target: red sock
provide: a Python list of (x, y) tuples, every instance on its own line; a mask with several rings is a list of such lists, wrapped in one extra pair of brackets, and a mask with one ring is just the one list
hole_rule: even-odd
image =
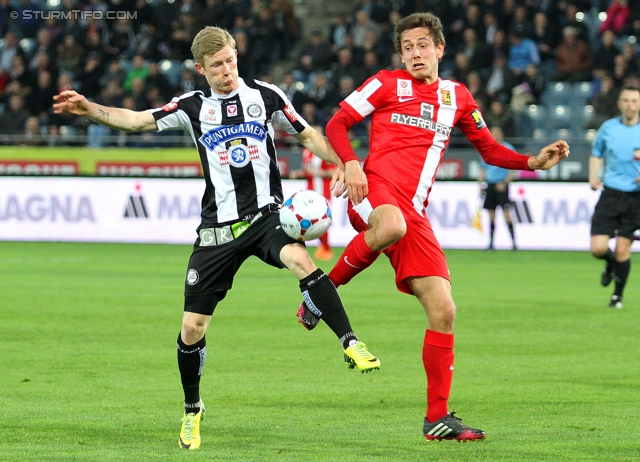
[(326, 249), (330, 249), (330, 247), (328, 241), (328, 233), (324, 233), (319, 239), (322, 247)]
[(448, 412), (448, 401), (452, 380), (454, 356), (453, 350), (454, 338), (454, 334), (448, 334), (427, 330), (425, 336), (422, 356), (427, 378), (427, 420), (432, 423), (445, 416)]
[(364, 238), (364, 232), (361, 232), (349, 243), (344, 252), (334, 267), (329, 274), (329, 277), (336, 287), (346, 284), (354, 277), (373, 263), (381, 253), (373, 251), (367, 244)]

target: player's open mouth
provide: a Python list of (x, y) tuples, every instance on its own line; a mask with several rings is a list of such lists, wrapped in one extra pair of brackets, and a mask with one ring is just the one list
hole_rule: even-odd
[(419, 64), (413, 64), (413, 66), (412, 66), (414, 70), (418, 70), (424, 68), (424, 64), (417, 63)]

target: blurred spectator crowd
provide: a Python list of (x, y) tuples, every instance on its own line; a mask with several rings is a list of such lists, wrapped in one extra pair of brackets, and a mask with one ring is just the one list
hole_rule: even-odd
[[(624, 83), (640, 84), (640, 0), (358, 0), (350, 13), (332, 15), (329, 26), (306, 28), (290, 0), (0, 0), (0, 136), (21, 135), (24, 144), (55, 144), (74, 134), (89, 135), (89, 144), (102, 145), (101, 137), (111, 133), (86, 119), (56, 115), (51, 112), (52, 96), (69, 87), (102, 104), (140, 110), (160, 107), (173, 97), (208, 85), (194, 69), (189, 47), (196, 33), (207, 24), (227, 28), (237, 40), (239, 75), (277, 83), (308, 122), (323, 127), (337, 109), (340, 101), (380, 69), (398, 69), (403, 67), (392, 43), (393, 28), (400, 18), (415, 11), (431, 11), (441, 18), (445, 29), (446, 51), (440, 67), (441, 76), (465, 83), (482, 109), (487, 125), (499, 125), (507, 138), (560, 137), (588, 137), (605, 120), (616, 114), (617, 89)], [(162, 144), (159, 133), (127, 138), (126, 146)], [(354, 148), (367, 143), (368, 120), (352, 128)], [(282, 78), (274, 82), (272, 76), (274, 62), (286, 67)], [(287, 144), (287, 137), (280, 132), (278, 143)]]

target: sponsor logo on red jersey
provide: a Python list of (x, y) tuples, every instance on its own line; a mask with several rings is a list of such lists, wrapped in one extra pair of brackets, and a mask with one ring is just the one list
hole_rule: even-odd
[(178, 106), (177, 102), (170, 102), (161, 107), (164, 112), (169, 112), (175, 110)]

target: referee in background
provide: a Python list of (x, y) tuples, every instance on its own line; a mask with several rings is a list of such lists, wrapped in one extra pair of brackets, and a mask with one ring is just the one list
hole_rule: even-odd
[[(591, 252), (596, 258), (604, 259), (606, 263), (601, 276), (601, 284), (606, 287), (614, 280), (615, 288), (608, 306), (619, 309), (623, 308), (623, 291), (629, 275), (631, 265), (630, 256), (634, 233), (640, 226), (640, 88), (632, 85), (623, 85), (620, 91), (617, 103), (620, 116), (605, 121), (599, 129), (593, 142), (592, 153), (589, 165), (589, 181), (592, 189), (597, 190), (602, 186), (602, 192), (593, 214), (591, 226)], [(615, 252), (609, 248), (609, 239), (616, 237)], [(604, 163), (604, 173), (601, 180), (600, 175)]]
[[(513, 223), (510, 212), (511, 202), (509, 196), (509, 186), (515, 175), (515, 171), (488, 164), (481, 158), (478, 180), (480, 184), (481, 194), (483, 198), (483, 208), (489, 211), (490, 227), (490, 240), (487, 250), (494, 250), (494, 244), (495, 224), (496, 210), (498, 206), (502, 209), (505, 220), (511, 237), (513, 250), (517, 250)], [(504, 146), (515, 151), (514, 146), (504, 140), (503, 130), (498, 126), (491, 126), (490, 130), (495, 139)]]

